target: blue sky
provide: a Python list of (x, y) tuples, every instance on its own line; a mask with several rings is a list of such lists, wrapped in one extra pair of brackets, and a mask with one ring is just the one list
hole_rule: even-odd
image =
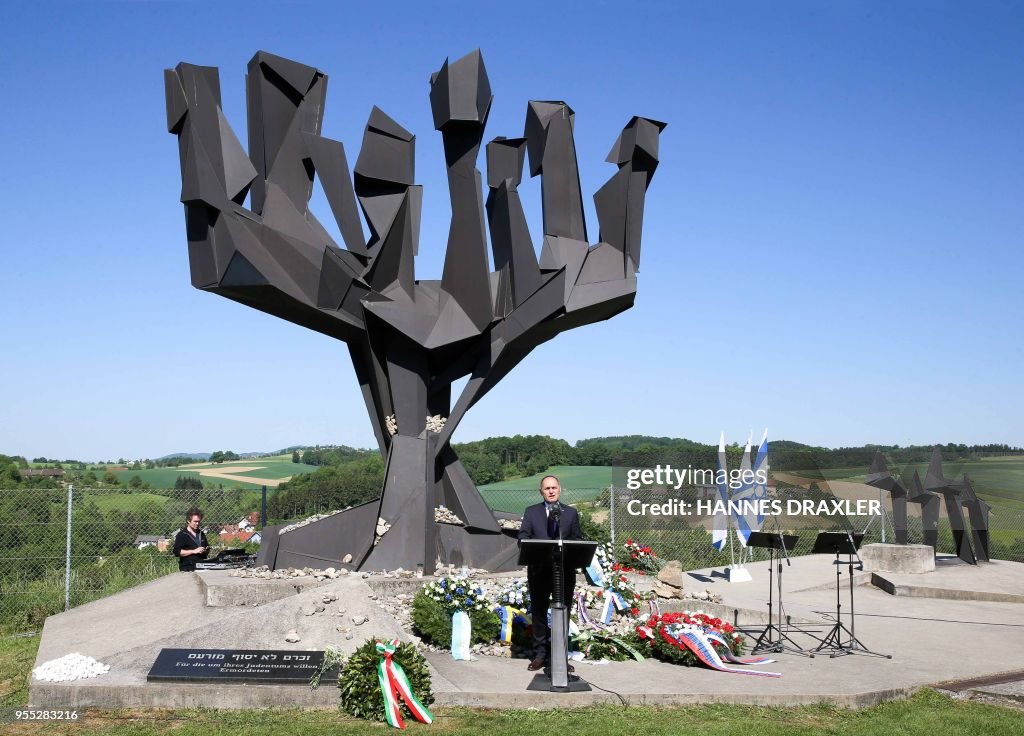
[[(1024, 5), (987, 2), (807, 2), (569, 3), (343, 3), (5, 3), (0, 34), (3, 169), (0, 185), (0, 237), (5, 275), (0, 304), (7, 339), (0, 363), (0, 453), (101, 459), (220, 449), (270, 450), (296, 443), (374, 444), (345, 345), (190, 287), (175, 138), (165, 132), (162, 70), (181, 61), (220, 67), (225, 112), (244, 142), (244, 67), (260, 48), (316, 66), (330, 76), (323, 134), (343, 140), (353, 160), (370, 107), (376, 104), (417, 135), (417, 180), (426, 187), (418, 278), (439, 278), (449, 211), (440, 140), (430, 121), (427, 80), (444, 60), (481, 47), (495, 97), (486, 137), (521, 135), (528, 99), (564, 99), (576, 110), (576, 141), (592, 239), (598, 231), (590, 197), (614, 170), (602, 161), (623, 124), (635, 113), (665, 121), (660, 166), (648, 196), (636, 307), (612, 320), (573, 331), (539, 348), (466, 416), (454, 440), (538, 432), (566, 438), (639, 433), (716, 441), (721, 429), (736, 441), (767, 426), (772, 436), (831, 446), (878, 443), (1001, 442), (1024, 445), (1024, 399), (1021, 395), (1024, 215)], [(520, 187), (539, 243), (539, 182)]]

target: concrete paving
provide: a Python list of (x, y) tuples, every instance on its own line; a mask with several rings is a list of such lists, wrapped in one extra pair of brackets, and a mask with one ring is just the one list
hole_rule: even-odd
[(1000, 602), (1024, 603), (1024, 565), (1015, 562), (996, 561), (989, 563), (981, 563), (977, 566), (965, 565), (940, 566), (932, 573), (925, 575), (890, 573), (876, 573), (877, 580), (873, 580), (873, 584), (894, 595), (905, 596)]
[[(891, 595), (871, 585), (871, 573), (855, 576), (856, 635), (866, 647), (892, 656), (892, 660), (857, 654), (835, 658), (820, 654), (812, 659), (784, 652), (777, 663), (756, 667), (781, 672), (781, 679), (759, 678), (674, 666), (655, 661), (602, 664), (576, 663), (577, 674), (594, 686), (590, 692), (563, 694), (526, 691), (535, 674), (527, 671), (526, 661), (489, 657), (458, 663), (443, 653), (428, 653), (437, 705), (507, 708), (552, 708), (607, 702), (682, 704), (717, 702), (782, 705), (828, 702), (847, 707), (859, 707), (906, 696), (921, 687), (949, 681), (1024, 670), (1024, 606), (1017, 602), (969, 599), (968, 595), (1024, 590), (1024, 564), (997, 562), (975, 567), (940, 568), (912, 582), (919, 587), (963, 591), (961, 600)], [(411, 638), (369, 596), (410, 587), (409, 582), (389, 587), (353, 575), (256, 606), (227, 605), (229, 583), (214, 595), (220, 606), (205, 605), (217, 577), (201, 580), (195, 575), (173, 575), (50, 618), (44, 628), (37, 664), (76, 650), (112, 665), (107, 675), (77, 683), (31, 683), (30, 704), (51, 707), (198, 707), (240, 708), (272, 706), (334, 707), (338, 696), (333, 686), (314, 691), (300, 686), (191, 685), (146, 683), (145, 676), (161, 647), (273, 649), (322, 649), (331, 644), (350, 651), (371, 635)], [(790, 633), (795, 642), (811, 650), (835, 620), (835, 569), (826, 555), (795, 558), (784, 574), (785, 610), (795, 620), (814, 622)], [(684, 576), (687, 587), (708, 588), (723, 596), (722, 605), (677, 602), (674, 607), (701, 608), (716, 615), (735, 616), (755, 636), (767, 610), (768, 564), (750, 564), (751, 583), (728, 583), (717, 570), (694, 571)], [(369, 623), (353, 628), (356, 638), (347, 642), (336, 629), (354, 613), (372, 617)], [(842, 568), (840, 596), (842, 620), (849, 626), (849, 592), (846, 566)], [(327, 592), (339, 598), (322, 613), (303, 615)], [(292, 645), (283, 642), (285, 631), (298, 627), (303, 640)], [(345, 606), (344, 617), (329, 609)]]

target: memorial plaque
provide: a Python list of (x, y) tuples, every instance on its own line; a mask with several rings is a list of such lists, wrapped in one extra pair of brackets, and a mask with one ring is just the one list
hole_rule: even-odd
[[(322, 666), (324, 651), (246, 650), (216, 649), (165, 649), (161, 650), (146, 678), (151, 682), (192, 682), (258, 684), (284, 684), (309, 685), (311, 676)], [(321, 676), (321, 683), (335, 683), (338, 676), (337, 668), (332, 668)]]

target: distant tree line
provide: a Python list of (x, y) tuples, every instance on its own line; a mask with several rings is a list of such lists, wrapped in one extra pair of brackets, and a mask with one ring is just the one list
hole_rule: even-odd
[[(671, 464), (675, 467), (716, 468), (718, 463), (718, 445), (693, 442), (689, 439), (638, 435), (588, 438), (571, 445), (564, 440), (538, 435), (497, 437), (474, 442), (452, 445), (477, 485), (530, 476), (557, 465), (640, 467)], [(933, 446), (866, 445), (862, 447), (825, 448), (786, 440), (770, 440), (770, 463), (774, 470), (796, 470), (869, 467), (876, 450), (880, 450), (892, 461), (899, 464), (927, 462), (931, 455)], [(988, 454), (1022, 454), (1024, 449), (1004, 444), (972, 445), (949, 443), (939, 446), (947, 460), (958, 459), (966, 460)], [(742, 458), (743, 447), (734, 441), (726, 449), (729, 466), (736, 467)]]
[(379, 454), (376, 450), (356, 449), (344, 445), (330, 446), (318, 446), (292, 448), (292, 462), (318, 466), (338, 466), (353, 460), (358, 460)]
[(268, 515), (271, 519), (280, 520), (302, 517), (330, 510), (337, 510), (364, 503), (380, 496), (384, 475), (384, 464), (378, 452), (361, 451), (361, 457), (319, 467), (315, 472), (298, 475), (278, 487), (268, 500)]

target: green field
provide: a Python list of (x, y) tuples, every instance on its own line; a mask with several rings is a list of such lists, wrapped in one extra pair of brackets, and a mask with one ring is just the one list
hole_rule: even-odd
[(529, 505), (539, 502), (540, 481), (547, 475), (554, 475), (558, 476), (567, 501), (574, 503), (581, 501), (596, 499), (602, 490), (608, 487), (612, 481), (612, 468), (600, 466), (553, 466), (544, 472), (527, 477), (480, 486), (479, 490), (491, 508), (496, 510), (519, 514)]
[[(961, 479), (964, 472), (968, 474), (979, 497), (992, 505), (994, 514), (1001, 510), (1019, 513), (1024, 512), (1024, 456), (993, 456), (964, 462), (948, 461), (943, 463), (944, 474), (949, 478)], [(828, 480), (840, 480), (864, 482), (868, 468), (860, 467), (802, 471), (786, 471), (809, 478), (817, 477), (819, 473)], [(919, 463), (898, 468), (904, 483), (909, 483), (916, 469), (923, 481), (927, 471), (928, 463)]]
[(131, 494), (120, 492), (112, 494), (96, 493), (86, 493), (85, 499), (94, 503), (102, 511), (107, 512), (115, 509), (125, 512), (137, 512), (147, 505), (153, 505), (162, 509), (168, 501), (169, 497), (134, 490)]
[(547, 475), (555, 475), (559, 478), (562, 488), (575, 490), (594, 489), (600, 490), (608, 487), (612, 481), (612, 468), (603, 466), (553, 466), (545, 472), (522, 478), (509, 480), (480, 486), (481, 490), (529, 489), (539, 490), (541, 480)]
[[(281, 479), (295, 475), (314, 472), (317, 466), (291, 462), (291, 454), (261, 458), (250, 458), (217, 464), (213, 463), (192, 464), (180, 467), (133, 470), (112, 470), (113, 473), (124, 486), (132, 476), (137, 475), (152, 487), (162, 489), (173, 488), (178, 476), (188, 476), (199, 477), (206, 487), (215, 487), (219, 484), (226, 488), (260, 489), (261, 484), (258, 479)], [(257, 479), (252, 482), (203, 476), (198, 471), (205, 469), (213, 469), (224, 473)], [(234, 467), (257, 467), (261, 469), (241, 472), (232, 472)]]

